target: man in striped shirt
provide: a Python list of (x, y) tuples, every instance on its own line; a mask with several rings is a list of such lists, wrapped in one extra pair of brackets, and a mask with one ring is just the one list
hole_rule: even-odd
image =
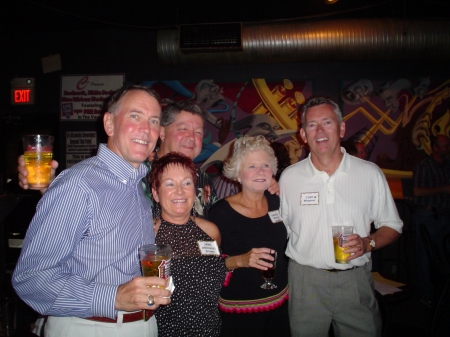
[[(317, 97), (308, 101), (303, 107), (301, 137), (311, 150), (309, 157), (285, 169), (280, 180), (282, 218), (288, 230), (289, 238), (286, 253), (289, 258), (289, 313), (292, 336), (327, 336), (331, 324), (335, 336), (381, 336), (381, 320), (373, 288), (373, 280), (370, 268), (371, 251), (386, 246), (398, 238), (402, 229), (402, 224), (384, 175), (376, 164), (348, 155), (340, 145), (340, 141), (346, 131), (339, 106), (328, 98)], [(334, 253), (332, 233), (332, 226), (354, 226), (354, 234), (347, 236), (344, 244), (345, 252), (353, 254), (343, 263), (336, 263)], [(370, 236), (370, 225), (373, 221), (378, 231)]]
[(147, 173), (148, 169), (143, 163), (153, 150), (160, 133), (161, 108), (157, 94), (147, 87), (132, 86), (120, 89), (109, 100), (103, 122), (108, 138), (107, 144), (100, 144), (97, 155), (81, 162), (64, 171), (56, 178), (40, 201), (35, 215), (28, 229), (18, 263), (13, 275), (12, 283), (18, 295), (36, 311), (49, 316), (45, 329), (46, 336), (131, 336), (157, 337), (157, 330), (153, 310), (170, 302), (170, 291), (165, 289), (166, 281), (156, 277), (141, 277), (138, 250), (140, 246), (154, 242), (154, 237), (150, 204), (144, 195), (140, 181)]

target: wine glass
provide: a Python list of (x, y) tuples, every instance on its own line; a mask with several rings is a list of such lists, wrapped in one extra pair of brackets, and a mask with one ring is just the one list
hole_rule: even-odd
[(262, 259), (263, 260), (269, 263), (272, 263), (273, 267), (266, 269), (268, 270), (262, 270), (262, 276), (265, 281), (261, 286), (262, 289), (274, 289), (278, 287), (271, 281), (274, 279), (275, 275), (276, 263), (277, 257), (277, 253), (276, 251), (271, 255), (274, 257), (274, 261), (270, 261)]

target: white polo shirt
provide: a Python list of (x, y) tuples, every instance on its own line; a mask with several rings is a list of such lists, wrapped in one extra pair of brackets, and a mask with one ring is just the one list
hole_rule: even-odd
[(347, 269), (353, 266), (362, 266), (370, 261), (370, 252), (346, 264), (339, 264), (335, 261), (331, 227), (336, 225), (349, 226), (354, 226), (354, 232), (365, 238), (370, 234), (370, 225), (373, 221), (376, 228), (383, 226), (388, 226), (401, 233), (403, 224), (400, 219), (393, 199), (385, 177), (379, 167), (371, 162), (362, 160), (348, 154), (341, 148), (344, 155), (338, 169), (330, 176), (325, 172), (317, 170), (311, 162), (311, 156), (285, 169), (280, 179), (281, 213), (289, 234), (289, 238), (286, 255), (300, 264), (322, 269)]

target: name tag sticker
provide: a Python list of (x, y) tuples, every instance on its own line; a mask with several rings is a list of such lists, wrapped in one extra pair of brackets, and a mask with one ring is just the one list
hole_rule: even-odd
[(270, 218), (273, 223), (277, 223), (282, 221), (281, 215), (278, 209), (273, 211), (269, 211), (268, 214)]
[(201, 252), (202, 255), (214, 255), (219, 256), (220, 252), (216, 241), (198, 241), (199, 248)]
[(308, 193), (301, 193), (301, 205), (319, 205), (319, 192), (310, 192)]

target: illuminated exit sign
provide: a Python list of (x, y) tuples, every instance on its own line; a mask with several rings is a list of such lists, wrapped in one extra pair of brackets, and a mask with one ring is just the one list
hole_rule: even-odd
[(25, 105), (34, 104), (34, 89), (35, 91), (34, 82), (34, 78), (15, 78), (11, 80), (11, 105)]

